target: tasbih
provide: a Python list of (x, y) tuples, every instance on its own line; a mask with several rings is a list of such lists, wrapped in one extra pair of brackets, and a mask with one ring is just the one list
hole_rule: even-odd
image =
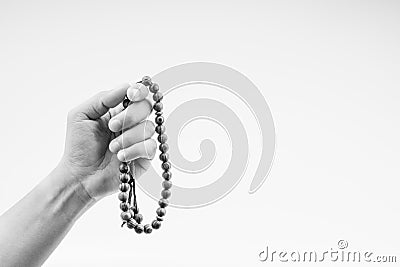
[[(171, 195), (170, 188), (173, 186), (170, 180), (172, 175), (170, 171), (171, 167), (171, 163), (169, 161), (169, 155), (167, 152), (169, 148), (166, 142), (168, 137), (165, 133), (164, 119), (162, 109), (163, 111), (163, 105), (162, 103), (163, 95), (159, 90), (159, 85), (152, 82), (150, 76), (144, 76), (141, 81), (137, 82), (146, 86), (153, 95), (153, 99), (155, 103), (153, 106), (156, 115), (155, 120), (156, 126), (155, 130), (158, 136), (160, 154), (159, 158), (162, 163), (161, 167), (163, 170), (162, 176), (164, 180), (162, 184), (161, 198), (158, 202), (159, 206), (156, 211), (156, 219), (150, 224), (142, 225), (143, 217), (138, 210), (135, 188), (135, 167), (133, 163), (129, 162), (121, 162), (119, 167), (120, 175), (119, 177), (120, 181), (118, 198), (121, 202), (120, 204), (122, 224), (121, 227), (125, 225), (130, 229), (134, 229), (137, 234), (145, 233), (148, 234), (152, 233), (153, 229), (159, 229), (166, 213), (166, 208), (169, 203), (168, 199)], [(125, 110), (131, 102), (126, 95), (123, 104)]]

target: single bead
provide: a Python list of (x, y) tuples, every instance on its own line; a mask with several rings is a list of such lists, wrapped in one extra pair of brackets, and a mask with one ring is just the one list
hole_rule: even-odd
[(156, 125), (155, 131), (159, 134), (163, 134), (165, 132), (166, 128), (164, 125), (158, 125), (157, 127)]
[(158, 216), (156, 216), (156, 220), (160, 222), (162, 222), (164, 219), (162, 217)]
[(144, 230), (144, 229), (143, 225), (139, 224), (138, 225), (137, 224), (135, 228), (134, 228), (136, 233), (141, 234)]
[(147, 225), (144, 225), (144, 231), (146, 234), (150, 234), (152, 231), (152, 229), (150, 225), (149, 224), (145, 224)]
[(132, 218), (130, 213), (128, 212), (122, 212), (121, 215), (122, 220), (127, 221)]
[(136, 227), (137, 225), (136, 221), (135, 221), (132, 219), (130, 219), (127, 223), (127, 227), (130, 229), (132, 229)]
[(158, 112), (161, 112), (163, 108), (163, 104), (160, 102), (156, 102), (153, 107), (154, 110)]
[(150, 86), (152, 84), (151, 79), (149, 76), (144, 76), (142, 79), (142, 83), (146, 86)]
[(159, 206), (162, 208), (164, 208), (168, 206), (169, 205), (169, 201), (167, 199), (161, 198), (159, 201)]
[(157, 125), (162, 125), (164, 122), (164, 117), (162, 116), (156, 116), (155, 121)]
[(171, 196), (171, 191), (169, 190), (163, 189), (165, 190), (162, 190), (161, 194), (162, 198), (167, 199)]
[(156, 220), (155, 219), (152, 223), (152, 228), (155, 229), (159, 229), (161, 225), (161, 222), (160, 222)]
[(140, 224), (143, 220), (143, 216), (140, 214), (135, 214), (134, 219), (136, 222)]
[(158, 102), (162, 100), (163, 98), (163, 94), (160, 92), (156, 92), (155, 94), (154, 92), (153, 99), (154, 101)]
[(125, 212), (128, 211), (129, 207), (129, 205), (125, 202), (121, 202), (120, 205), (120, 209)]
[(162, 175), (162, 177), (166, 180), (170, 180), (172, 177), (172, 173), (168, 171), (164, 171)]
[(123, 202), (126, 202), (128, 199), (128, 194), (124, 192), (120, 192), (118, 196), (118, 199)]
[(130, 179), (130, 178), (129, 174), (125, 173), (121, 173), (119, 178), (122, 184), (123, 183), (128, 183)]
[(160, 160), (164, 162), (168, 161), (169, 159), (169, 154), (167, 153), (161, 153), (159, 157)]
[(170, 170), (171, 168), (171, 164), (168, 162), (163, 162), (162, 165), (162, 169), (166, 171)]
[(157, 93), (155, 92), (159, 91), (159, 85), (157, 83), (153, 83), (150, 87), (149, 89), (151, 93)]
[(170, 181), (166, 180), (164, 182), (163, 180), (162, 186), (163, 188), (168, 190), (169, 189), (172, 187), (172, 183)]
[(158, 141), (161, 143), (166, 143), (167, 139), (168, 141), (168, 136), (166, 134), (162, 134), (158, 136)]
[(155, 115), (158, 116), (163, 115), (163, 112), (157, 112), (159, 111), (155, 112)]
[(159, 145), (159, 149), (162, 153), (166, 153), (169, 149), (169, 147), (167, 143), (164, 143)]
[(158, 208), (156, 211), (157, 215), (161, 217), (165, 216), (166, 214), (166, 209), (164, 208)]
[(129, 106), (130, 102), (131, 101), (127, 98), (123, 100), (123, 107), (126, 108)]
[(126, 164), (128, 163), (122, 162), (119, 167), (120, 172), (123, 173), (127, 173), (129, 170), (129, 166)]
[(127, 183), (121, 183), (119, 187), (120, 191), (125, 192), (126, 192), (130, 189), (130, 185)]

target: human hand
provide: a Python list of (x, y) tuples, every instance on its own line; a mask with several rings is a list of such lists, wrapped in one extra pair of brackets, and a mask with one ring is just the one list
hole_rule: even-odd
[[(67, 130), (64, 154), (60, 165), (70, 173), (69, 183), (80, 183), (92, 200), (97, 200), (118, 190), (119, 180), (119, 167), (120, 161), (131, 161), (135, 166), (135, 176), (139, 178), (150, 166), (150, 161), (156, 153), (157, 143), (150, 137), (154, 134), (155, 126), (153, 122), (146, 120), (152, 109), (152, 105), (146, 98), (148, 91), (147, 87), (139, 83), (134, 85), (124, 84), (113, 90), (101, 92), (70, 111), (68, 115)], [(133, 102), (124, 110), (121, 103), (126, 95)], [(121, 135), (117, 134), (122, 131)]]

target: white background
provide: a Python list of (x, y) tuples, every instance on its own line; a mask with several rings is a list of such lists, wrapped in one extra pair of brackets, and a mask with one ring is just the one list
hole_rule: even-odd
[[(44, 266), (245, 266), (265, 266), (269, 263), (258, 261), (258, 254), (268, 245), (270, 249), (324, 251), (335, 247), (339, 239), (347, 240), (351, 250), (368, 250), (378, 254), (400, 256), (399, 214), (400, 88), (400, 3), (394, 1), (112, 1), (1, 1), (0, 5), (0, 57), (1, 143), (0, 214), (15, 203), (52, 170), (62, 155), (67, 111), (99, 90), (105, 90), (126, 81), (135, 81), (145, 74), (153, 75), (171, 66), (194, 61), (210, 61), (230, 66), (246, 75), (257, 85), (269, 104), (275, 121), (277, 142), (275, 161), (267, 181), (253, 196), (247, 193), (257, 163), (256, 151), (250, 157), (251, 165), (239, 186), (218, 203), (199, 209), (169, 209), (166, 223), (155, 235), (139, 236), (121, 229), (116, 196), (104, 199), (83, 215)], [(140, 191), (142, 209), (151, 215), (157, 204)], [(191, 144), (182, 140), (181, 150), (191, 149)], [(255, 122), (242, 121), (245, 126)], [(309, 266), (297, 263), (292, 266)]]

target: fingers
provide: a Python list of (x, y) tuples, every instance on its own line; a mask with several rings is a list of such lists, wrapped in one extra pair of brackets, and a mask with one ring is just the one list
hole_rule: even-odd
[(152, 137), (155, 131), (155, 126), (153, 122), (148, 120), (145, 120), (139, 124), (125, 131), (119, 136), (110, 142), (109, 148), (112, 153), (117, 153), (119, 150), (127, 148), (135, 144)]
[(117, 154), (117, 158), (121, 161), (133, 161), (131, 160), (143, 161), (143, 165), (148, 165), (149, 161), (154, 158), (157, 148), (157, 144), (154, 140), (150, 139), (155, 131), (155, 126), (153, 122), (145, 120), (149, 115), (152, 109), (152, 105), (149, 100), (146, 99), (149, 93), (148, 88), (142, 84), (136, 83), (129, 87), (126, 93), (127, 96), (132, 102), (126, 109), (114, 115), (109, 122), (109, 129), (114, 132), (118, 132), (123, 131), (123, 133), (112, 141), (109, 146), (110, 151)]
[(149, 92), (148, 88), (144, 85), (140, 83), (135, 83), (137, 84), (132, 84), (127, 91), (127, 96), (131, 101), (136, 102), (140, 101), (144, 99), (148, 96)]
[(74, 111), (78, 114), (83, 114), (88, 118), (93, 120), (97, 119), (106, 114), (109, 109), (117, 106), (121, 102), (122, 102), (126, 94), (127, 90), (130, 86), (130, 84), (126, 83), (119, 86), (112, 90), (108, 91), (104, 91), (97, 94), (82, 104), (77, 107)]
[(142, 142), (134, 144), (131, 146), (127, 148), (123, 149), (118, 152), (117, 157), (120, 161), (129, 161), (134, 160), (139, 158), (152, 159), (154, 158), (157, 148), (157, 144), (155, 140), (151, 139), (147, 139)]
[(152, 109), (151, 103), (146, 99), (139, 102), (134, 102), (130, 105), (123, 111), (113, 117), (109, 122), (109, 129), (114, 132), (118, 132), (132, 127), (136, 125), (148, 117)]

